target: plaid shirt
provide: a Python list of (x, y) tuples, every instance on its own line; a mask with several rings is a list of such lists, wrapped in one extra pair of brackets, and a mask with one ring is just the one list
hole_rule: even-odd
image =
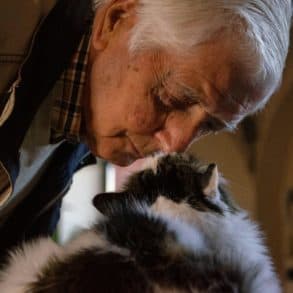
[(83, 38), (75, 54), (74, 55), (71, 63), (61, 76), (60, 81), (62, 82), (63, 92), (62, 96), (57, 96), (54, 102), (51, 115), (51, 143), (55, 143), (65, 138), (66, 139), (75, 142), (79, 142), (80, 138), (79, 136), (81, 124), (82, 108), (81, 101), (85, 84), (89, 49), (90, 32), (88, 32)]
[[(91, 34), (91, 30), (89, 30), (83, 37), (77, 50), (73, 57), (71, 62), (68, 67), (63, 73), (57, 82), (55, 87), (61, 83), (62, 87), (61, 95), (56, 96), (51, 112), (51, 126), (50, 143), (56, 143), (64, 139), (76, 142), (79, 142), (79, 135), (81, 124), (82, 107), (81, 102), (86, 76), (86, 72), (88, 60), (89, 46)], [(6, 203), (12, 193), (12, 184), (9, 175), (0, 161), (0, 207)]]

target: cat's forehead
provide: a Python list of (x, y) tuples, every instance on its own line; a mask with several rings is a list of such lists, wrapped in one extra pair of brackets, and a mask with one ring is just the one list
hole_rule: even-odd
[(145, 160), (144, 164), (142, 169), (151, 169), (154, 173), (156, 175), (161, 166), (169, 167), (168, 166), (175, 168), (182, 169), (187, 168), (191, 170), (196, 173), (204, 173), (206, 170), (208, 165), (204, 164), (201, 162), (195, 157), (189, 154), (185, 153), (181, 154), (173, 153), (174, 154), (164, 155), (158, 155), (154, 157), (151, 157)]

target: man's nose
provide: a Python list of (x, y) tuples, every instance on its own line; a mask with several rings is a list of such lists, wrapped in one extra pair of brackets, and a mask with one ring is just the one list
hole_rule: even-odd
[(193, 140), (195, 138), (195, 134), (193, 130), (191, 129), (177, 128), (175, 129), (164, 129), (160, 131), (158, 131), (155, 135), (156, 138), (159, 142), (161, 152), (162, 151), (166, 153), (179, 152), (184, 152)]

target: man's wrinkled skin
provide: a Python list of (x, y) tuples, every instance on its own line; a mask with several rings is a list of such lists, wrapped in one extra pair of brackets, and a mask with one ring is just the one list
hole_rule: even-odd
[[(235, 49), (232, 42), (226, 38), (217, 37), (208, 42), (198, 45), (185, 55), (170, 50), (158, 49), (143, 50), (136, 54), (129, 54), (128, 47), (131, 30), (136, 23), (135, 6), (135, 1), (127, 0), (125, 1), (113, 1), (97, 11), (95, 18), (91, 40), (88, 73), (88, 78), (84, 95), (84, 136), (87, 143), (94, 154), (118, 165), (127, 165), (140, 158), (158, 151), (162, 151), (167, 153), (184, 151), (192, 141), (204, 135), (224, 129), (234, 127), (238, 121), (246, 115), (264, 95), (264, 91), (249, 90), (249, 85), (244, 83), (248, 78), (245, 73), (247, 71), (237, 60)], [(249, 103), (246, 96), (241, 97), (241, 92), (250, 92)]]

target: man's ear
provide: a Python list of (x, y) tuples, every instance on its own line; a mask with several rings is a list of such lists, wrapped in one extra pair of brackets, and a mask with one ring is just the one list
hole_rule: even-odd
[(121, 26), (124, 20), (130, 16), (134, 15), (136, 6), (137, 0), (112, 0), (107, 4), (98, 9), (95, 18), (93, 26), (92, 39), (92, 45), (95, 50), (103, 50), (107, 45), (111, 39), (113, 35)]
[(117, 210), (117, 208), (122, 207), (126, 199), (125, 196), (126, 195), (122, 192), (112, 193), (108, 192), (110, 193), (105, 193), (99, 194), (95, 196), (92, 202), (96, 209), (104, 215), (106, 216), (110, 216), (111, 215), (113, 211)]

